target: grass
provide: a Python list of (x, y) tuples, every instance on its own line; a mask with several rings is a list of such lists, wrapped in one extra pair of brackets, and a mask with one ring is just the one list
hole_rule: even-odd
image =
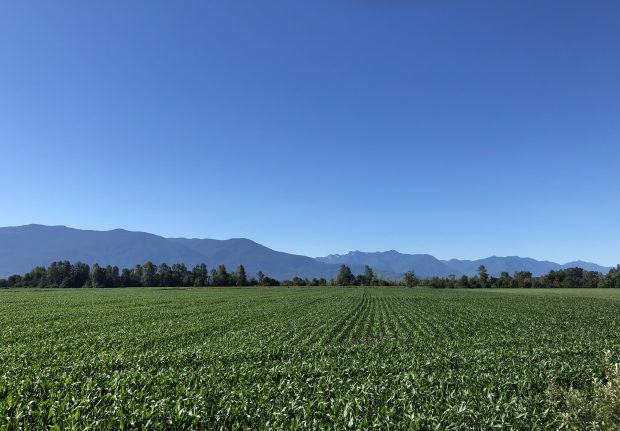
[(618, 429), (618, 364), (620, 357), (620, 290), (443, 290), (392, 288), (312, 288), (257, 288), (14, 290), (0, 292), (0, 429), (345, 429), (585, 429)]

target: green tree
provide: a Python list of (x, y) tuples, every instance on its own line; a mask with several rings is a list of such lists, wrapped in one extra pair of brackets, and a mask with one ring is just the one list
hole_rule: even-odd
[(294, 276), (291, 283), (294, 286), (306, 286), (307, 284), (306, 280), (303, 279), (297, 276)]
[(225, 265), (219, 265), (213, 273), (212, 277), (212, 281), (214, 286), (226, 286), (230, 285), (231, 278), (229, 273), (227, 271)]
[(93, 288), (100, 288), (105, 287), (105, 273), (103, 269), (96, 262), (92, 267), (91, 272), (91, 283), (90, 283)]
[(208, 270), (205, 264), (196, 265), (192, 271), (193, 285), (196, 286), (204, 286), (208, 285)]
[(74, 268), (72, 264), (68, 261), (61, 261), (59, 267), (60, 265), (60, 270), (61, 276), (60, 283), (57, 285), (62, 288), (68, 288), (73, 287), (74, 272)]
[(22, 286), (23, 278), (21, 275), (15, 274), (10, 276), (9, 276), (7, 280), (7, 287), (20, 287)]
[(414, 271), (408, 271), (404, 273), (403, 279), (405, 286), (409, 287), (413, 287), (417, 285), (417, 279), (415, 275)]
[(157, 286), (157, 268), (151, 261), (147, 261), (142, 267), (142, 277), (141, 282), (143, 286), (148, 287)]
[(235, 284), (238, 286), (245, 286), (248, 284), (247, 275), (245, 269), (243, 265), (239, 265), (236, 270), (235, 273)]
[(264, 285), (265, 274), (260, 270), (257, 273), (258, 284), (260, 285)]
[(158, 267), (158, 274), (159, 282), (160, 286), (170, 286), (172, 285), (173, 277), (171, 269), (166, 263), (161, 263)]
[(42, 266), (38, 266), (28, 273), (24, 274), (23, 281), (25, 287), (48, 287), (47, 276), (47, 272), (46, 268)]
[(143, 286), (142, 282), (143, 278), (143, 269), (142, 265), (138, 264), (131, 270), (131, 276), (132, 286)]
[(107, 265), (104, 271), (105, 277), (105, 287), (117, 287), (120, 285), (120, 281), (119, 268), (116, 266)]
[(478, 267), (478, 274), (480, 279), (481, 285), (483, 288), (489, 287), (489, 276), (486, 268), (483, 264)]
[(504, 288), (508, 288), (512, 287), (512, 279), (507, 271), (502, 271), (499, 278), (497, 281), (497, 287)]
[(181, 263), (176, 263), (171, 266), (172, 278), (172, 286), (187, 286), (189, 283), (189, 272), (185, 264)]
[(138, 286), (139, 284), (138, 280), (135, 280), (132, 276), (132, 272), (131, 270), (127, 268), (123, 268), (121, 272), (120, 279), (120, 285), (123, 287)]
[(78, 261), (74, 266), (72, 287), (78, 288), (83, 287), (89, 282), (90, 274), (90, 269), (89, 265)]
[(61, 263), (55, 261), (50, 264), (47, 269), (47, 281), (50, 287), (59, 287), (62, 283), (63, 277), (64, 279), (63, 273), (63, 269)]
[(376, 277), (374, 272), (370, 266), (365, 264), (364, 273), (362, 277), (362, 284), (367, 286), (371, 286), (374, 282)]
[(513, 283), (515, 287), (522, 288), (533, 288), (533, 280), (532, 273), (528, 271), (518, 271), (514, 273), (513, 279)]
[(620, 265), (617, 265), (616, 268), (612, 268), (609, 272), (605, 278), (606, 282), (607, 282), (609, 287), (616, 288), (620, 288)]
[(355, 281), (355, 277), (352, 273), (351, 268), (346, 265), (342, 264), (340, 268), (339, 273), (335, 280), (335, 285), (345, 286), (349, 286), (353, 285)]

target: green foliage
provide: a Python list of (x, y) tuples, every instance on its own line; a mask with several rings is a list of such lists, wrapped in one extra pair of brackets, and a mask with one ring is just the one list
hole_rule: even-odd
[(478, 274), (480, 281), (481, 287), (485, 288), (490, 286), (489, 285), (489, 276), (486, 268), (484, 265), (480, 265), (478, 269)]
[(148, 261), (142, 266), (141, 277), (141, 286), (154, 286), (158, 285), (157, 268), (152, 262)]
[(247, 275), (245, 269), (243, 265), (239, 265), (235, 273), (234, 280), (235, 278), (235, 284), (238, 286), (246, 286), (248, 283)]
[(572, 387), (565, 389), (559, 388), (555, 385), (551, 385), (548, 391), (549, 396), (561, 410), (562, 419), (567, 428), (578, 430), (592, 430), (597, 431), (620, 430), (620, 363), (616, 363), (611, 360), (611, 353), (606, 351), (603, 364), (604, 374), (602, 378), (596, 377), (592, 379), (591, 384), (587, 384), (584, 389), (576, 389)]
[(356, 279), (351, 270), (349, 266), (343, 264), (340, 268), (339, 272), (333, 283), (338, 286), (350, 286), (355, 285)]
[[(504, 291), (318, 287), (314, 288), (156, 289), (60, 289), (10, 290), (0, 292), (0, 430), (91, 429), (111, 430), (128, 429), (454, 429), (588, 429), (594, 423), (617, 425), (618, 376), (620, 291), (582, 289), (555, 291), (537, 289)], [(572, 397), (587, 409), (585, 414), (574, 414)], [(601, 352), (609, 350), (607, 361)]]
[(359, 285), (371, 286), (376, 284), (376, 275), (372, 269), (369, 265), (365, 265), (364, 272), (363, 274), (359, 276)]
[(606, 277), (602, 279), (599, 287), (608, 288), (620, 288), (620, 265), (617, 265), (616, 268), (612, 268)]
[(416, 286), (418, 281), (415, 275), (414, 271), (409, 271), (404, 274), (403, 281), (406, 287), (412, 287)]
[[(13, 287), (60, 287), (64, 288), (89, 287), (103, 288), (114, 287), (158, 287), (239, 286), (257, 285), (264, 286), (324, 286), (328, 282), (323, 278), (310, 280), (296, 276), (291, 280), (280, 281), (266, 276), (262, 271), (258, 271), (257, 278), (248, 279), (244, 266), (240, 264), (233, 273), (229, 273), (224, 265), (220, 265), (209, 273), (205, 264), (196, 265), (191, 271), (182, 263), (173, 264), (171, 268), (167, 263), (162, 263), (157, 267), (151, 261), (130, 269), (124, 268), (120, 272), (118, 267), (109, 265), (104, 268), (95, 263), (91, 269), (89, 265), (78, 262), (74, 265), (67, 261), (59, 261), (51, 264), (48, 268), (37, 267), (24, 275), (13, 275), (5, 280), (0, 278), (0, 288)], [(354, 275), (349, 266), (341, 265), (338, 275), (330, 283), (336, 286), (408, 286), (424, 285), (437, 288), (620, 288), (620, 265), (613, 269), (605, 276), (599, 273), (578, 268), (569, 268), (550, 272), (542, 277), (534, 277), (531, 272), (523, 271), (515, 272), (513, 278), (506, 272), (502, 272), (499, 278), (490, 276), (482, 264), (478, 269), (478, 275), (470, 278), (464, 275), (457, 281), (456, 276), (452, 274), (446, 278), (436, 277), (425, 280), (418, 280), (413, 271), (406, 272), (400, 281), (386, 279), (376, 274), (370, 266), (366, 265), (362, 274)]]

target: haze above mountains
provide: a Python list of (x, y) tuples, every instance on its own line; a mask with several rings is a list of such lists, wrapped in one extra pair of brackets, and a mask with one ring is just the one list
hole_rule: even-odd
[(210, 269), (222, 263), (231, 271), (241, 263), (251, 275), (261, 270), (267, 275), (280, 279), (289, 279), (295, 276), (332, 278), (336, 275), (341, 264), (348, 264), (356, 274), (362, 271), (365, 264), (369, 265), (379, 274), (392, 278), (401, 277), (404, 272), (412, 270), (420, 277), (456, 275), (475, 275), (479, 266), (484, 264), (491, 275), (498, 275), (503, 271), (530, 271), (535, 275), (541, 275), (553, 270), (571, 267), (581, 267), (588, 270), (607, 273), (609, 268), (592, 263), (579, 261), (562, 264), (514, 256), (502, 257), (495, 256), (476, 260), (440, 260), (428, 254), (403, 254), (394, 250), (383, 252), (369, 252), (353, 251), (342, 255), (336, 254), (315, 258), (276, 251), (248, 239), (238, 238), (225, 240), (203, 239), (168, 238), (148, 233), (117, 229), (109, 231), (79, 230), (62, 226), (27, 225), (0, 228), (0, 278), (15, 274), (22, 274), (37, 266), (48, 266), (52, 261), (63, 260), (78, 261), (123, 267), (132, 267), (150, 260), (156, 264), (182, 262), (189, 266), (205, 262)]

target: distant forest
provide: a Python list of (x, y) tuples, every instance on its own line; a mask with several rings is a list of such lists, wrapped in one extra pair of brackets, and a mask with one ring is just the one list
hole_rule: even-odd
[(81, 262), (57, 261), (46, 267), (40, 266), (23, 275), (13, 275), (5, 279), (0, 279), (0, 288), (104, 288), (127, 287), (174, 287), (207, 286), (402, 286), (410, 287), (425, 286), (436, 288), (620, 288), (620, 265), (612, 269), (605, 275), (580, 268), (571, 268), (554, 271), (539, 277), (533, 276), (531, 272), (523, 271), (515, 272), (512, 276), (505, 271), (498, 277), (490, 276), (484, 266), (479, 266), (478, 275), (471, 277), (464, 276), (435, 277), (427, 279), (418, 279), (413, 271), (405, 273), (403, 278), (399, 280), (386, 279), (378, 275), (367, 265), (363, 274), (355, 275), (348, 266), (342, 265), (337, 276), (329, 281), (324, 278), (307, 278), (295, 277), (291, 280), (278, 280), (267, 276), (260, 271), (254, 276), (248, 277), (243, 265), (239, 265), (234, 272), (229, 272), (223, 264), (209, 271), (205, 264), (196, 265), (190, 270), (182, 262), (170, 266), (164, 263), (157, 266), (151, 262), (120, 270), (117, 266), (101, 266), (97, 264), (89, 265)]

